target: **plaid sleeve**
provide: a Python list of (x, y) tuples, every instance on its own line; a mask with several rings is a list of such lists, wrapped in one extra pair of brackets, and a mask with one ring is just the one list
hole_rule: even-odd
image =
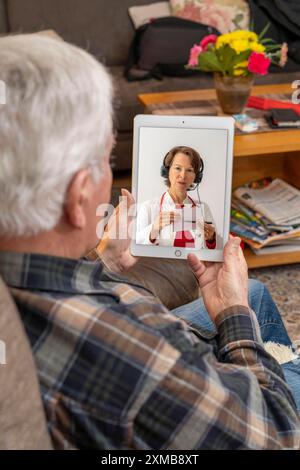
[(218, 343), (196, 336), (187, 323), (170, 314), (153, 296), (142, 296), (129, 285), (103, 273), (99, 284), (99, 268), (93, 264), (36, 255), (25, 256), (14, 254), (10, 268), (8, 263), (5, 271), (7, 276), (12, 272), (11, 285), (15, 286), (16, 279), (22, 279), (21, 287), (11, 288), (34, 353), (49, 428), (56, 448), (72, 447), (87, 449), (265, 449), (300, 448), (299, 422), (293, 401), (278, 364), (263, 348), (255, 318), (248, 309), (237, 307), (223, 312), (217, 317)]
[[(93, 449), (237, 449), (274, 449), (299, 447), (299, 424), (293, 404), (277, 363), (264, 352), (262, 345), (251, 337), (253, 317), (242, 310), (240, 315), (251, 320), (248, 326), (244, 323), (245, 341), (237, 324), (230, 326), (230, 312), (224, 313), (220, 331), (220, 351), (226, 361), (218, 361), (210, 344), (190, 333), (188, 325), (158, 305), (141, 300), (134, 305), (114, 304), (95, 305), (91, 298), (76, 296), (51, 303), (51, 329), (46, 326), (35, 347), (35, 354), (49, 428), (57, 448), (67, 447), (71, 442), (76, 448)], [(49, 298), (43, 297), (38, 300), (40, 313), (49, 310)], [(32, 300), (34, 295), (20, 291), (19, 295)], [(229, 331), (223, 337), (222, 328)], [(31, 309), (27, 309), (27, 316), (32, 314)], [(242, 356), (252, 357), (246, 361)]]

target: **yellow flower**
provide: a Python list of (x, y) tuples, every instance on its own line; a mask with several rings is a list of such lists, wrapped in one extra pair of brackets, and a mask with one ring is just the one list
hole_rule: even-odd
[(231, 41), (230, 45), (232, 49), (234, 49), (236, 52), (238, 54), (247, 50), (250, 48), (249, 43), (250, 42), (244, 39), (239, 39), (241, 40), (235, 40)]
[(248, 40), (251, 41), (257, 42), (258, 41), (258, 37), (256, 33), (252, 32), (248, 32)]
[[(266, 40), (261, 40), (259, 36), (252, 31), (244, 30), (237, 30), (218, 36), (214, 44), (210, 46), (209, 54), (202, 53), (203, 63), (195, 63), (194, 68), (205, 71), (218, 71), (221, 69), (224, 75), (233, 76), (247, 76), (254, 73), (265, 74), (272, 58), (279, 60), (282, 67), (286, 60), (287, 52), (287, 48), (283, 45), (280, 53), (280, 46), (264, 45)], [(262, 64), (256, 69), (254, 65), (252, 67), (252, 59), (257, 55), (261, 60)], [(242, 58), (249, 58), (249, 65), (247, 60), (243, 60), (243, 62), (235, 63)], [(210, 54), (213, 54), (214, 63)]]
[(239, 63), (234, 67), (233, 74), (234, 76), (238, 76), (243, 74), (247, 69), (248, 65), (248, 61), (243, 61)]
[(250, 44), (250, 48), (251, 50), (256, 52), (259, 53), (263, 53), (265, 51), (265, 47), (263, 45), (256, 42), (251, 42)]
[(242, 30), (238, 30), (230, 33), (228, 33), (229, 39), (230, 40), (240, 40), (257, 41), (258, 38), (257, 37), (256, 33), (250, 31)]
[(216, 43), (216, 48), (218, 49), (225, 45), (229, 45), (238, 53), (248, 49), (252, 50), (250, 46), (253, 43), (258, 45), (259, 47), (257, 34), (253, 32), (244, 30), (239, 30), (229, 33), (223, 34), (218, 37)]
[(217, 49), (227, 44), (229, 44), (230, 39), (229, 37), (229, 33), (228, 33), (226, 34), (225, 34), (218, 36), (216, 43), (216, 47)]
[(243, 74), (245, 70), (246, 69), (234, 69), (233, 72), (233, 76), (239, 76)]
[(237, 64), (235, 67), (239, 68), (244, 67), (242, 68), (247, 68), (248, 66), (248, 60), (244, 61), (243, 61)]

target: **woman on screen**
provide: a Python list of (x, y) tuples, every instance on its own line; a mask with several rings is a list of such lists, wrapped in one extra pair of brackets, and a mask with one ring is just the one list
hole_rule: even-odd
[(145, 202), (140, 205), (137, 215), (137, 225), (136, 244), (142, 244), (202, 249), (200, 248), (216, 249), (216, 231), (209, 208), (204, 202), (197, 203), (186, 193), (198, 187), (203, 177), (204, 163), (198, 152), (192, 148), (184, 146), (178, 146), (171, 149), (164, 158), (161, 170), (161, 175), (164, 179), (168, 189), (157, 199)]

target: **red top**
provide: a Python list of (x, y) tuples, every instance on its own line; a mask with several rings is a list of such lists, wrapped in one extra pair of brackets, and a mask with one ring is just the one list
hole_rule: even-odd
[[(173, 246), (175, 247), (186, 248), (184, 247), (193, 248), (195, 247), (195, 240), (191, 232), (189, 231), (177, 231), (175, 235), (174, 244)], [(208, 249), (215, 249), (216, 245), (216, 240), (212, 242), (205, 241)], [(160, 203), (160, 211), (162, 208), (162, 204), (166, 193), (164, 193), (161, 198)], [(192, 207), (196, 207), (196, 205), (192, 198), (188, 196), (188, 198), (191, 202), (192, 203)], [(176, 208), (184, 208), (185, 204), (176, 204)]]

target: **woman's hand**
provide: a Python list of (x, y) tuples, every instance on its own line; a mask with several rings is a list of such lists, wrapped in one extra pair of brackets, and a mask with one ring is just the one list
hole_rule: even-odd
[(216, 236), (215, 233), (215, 229), (214, 225), (210, 224), (206, 222), (204, 222), (204, 233), (205, 239), (206, 241), (213, 242), (214, 241)]
[(241, 238), (231, 236), (224, 249), (224, 263), (201, 262), (194, 254), (188, 254), (188, 262), (199, 284), (202, 293), (205, 306), (213, 321), (215, 321), (216, 316), (223, 310), (234, 305), (241, 305), (249, 307), (248, 300), (248, 283), (247, 264), (240, 246)]
[(204, 232), (204, 235), (205, 241), (211, 242), (211, 243), (215, 241), (216, 237), (215, 227), (213, 224), (206, 222), (198, 221), (197, 223), (198, 229)]
[(180, 215), (177, 213), (173, 211), (163, 211), (161, 212), (160, 212), (157, 218), (153, 224), (152, 229), (150, 233), (150, 241), (153, 243), (159, 236), (160, 232), (164, 227), (169, 225), (174, 222), (180, 220)]

